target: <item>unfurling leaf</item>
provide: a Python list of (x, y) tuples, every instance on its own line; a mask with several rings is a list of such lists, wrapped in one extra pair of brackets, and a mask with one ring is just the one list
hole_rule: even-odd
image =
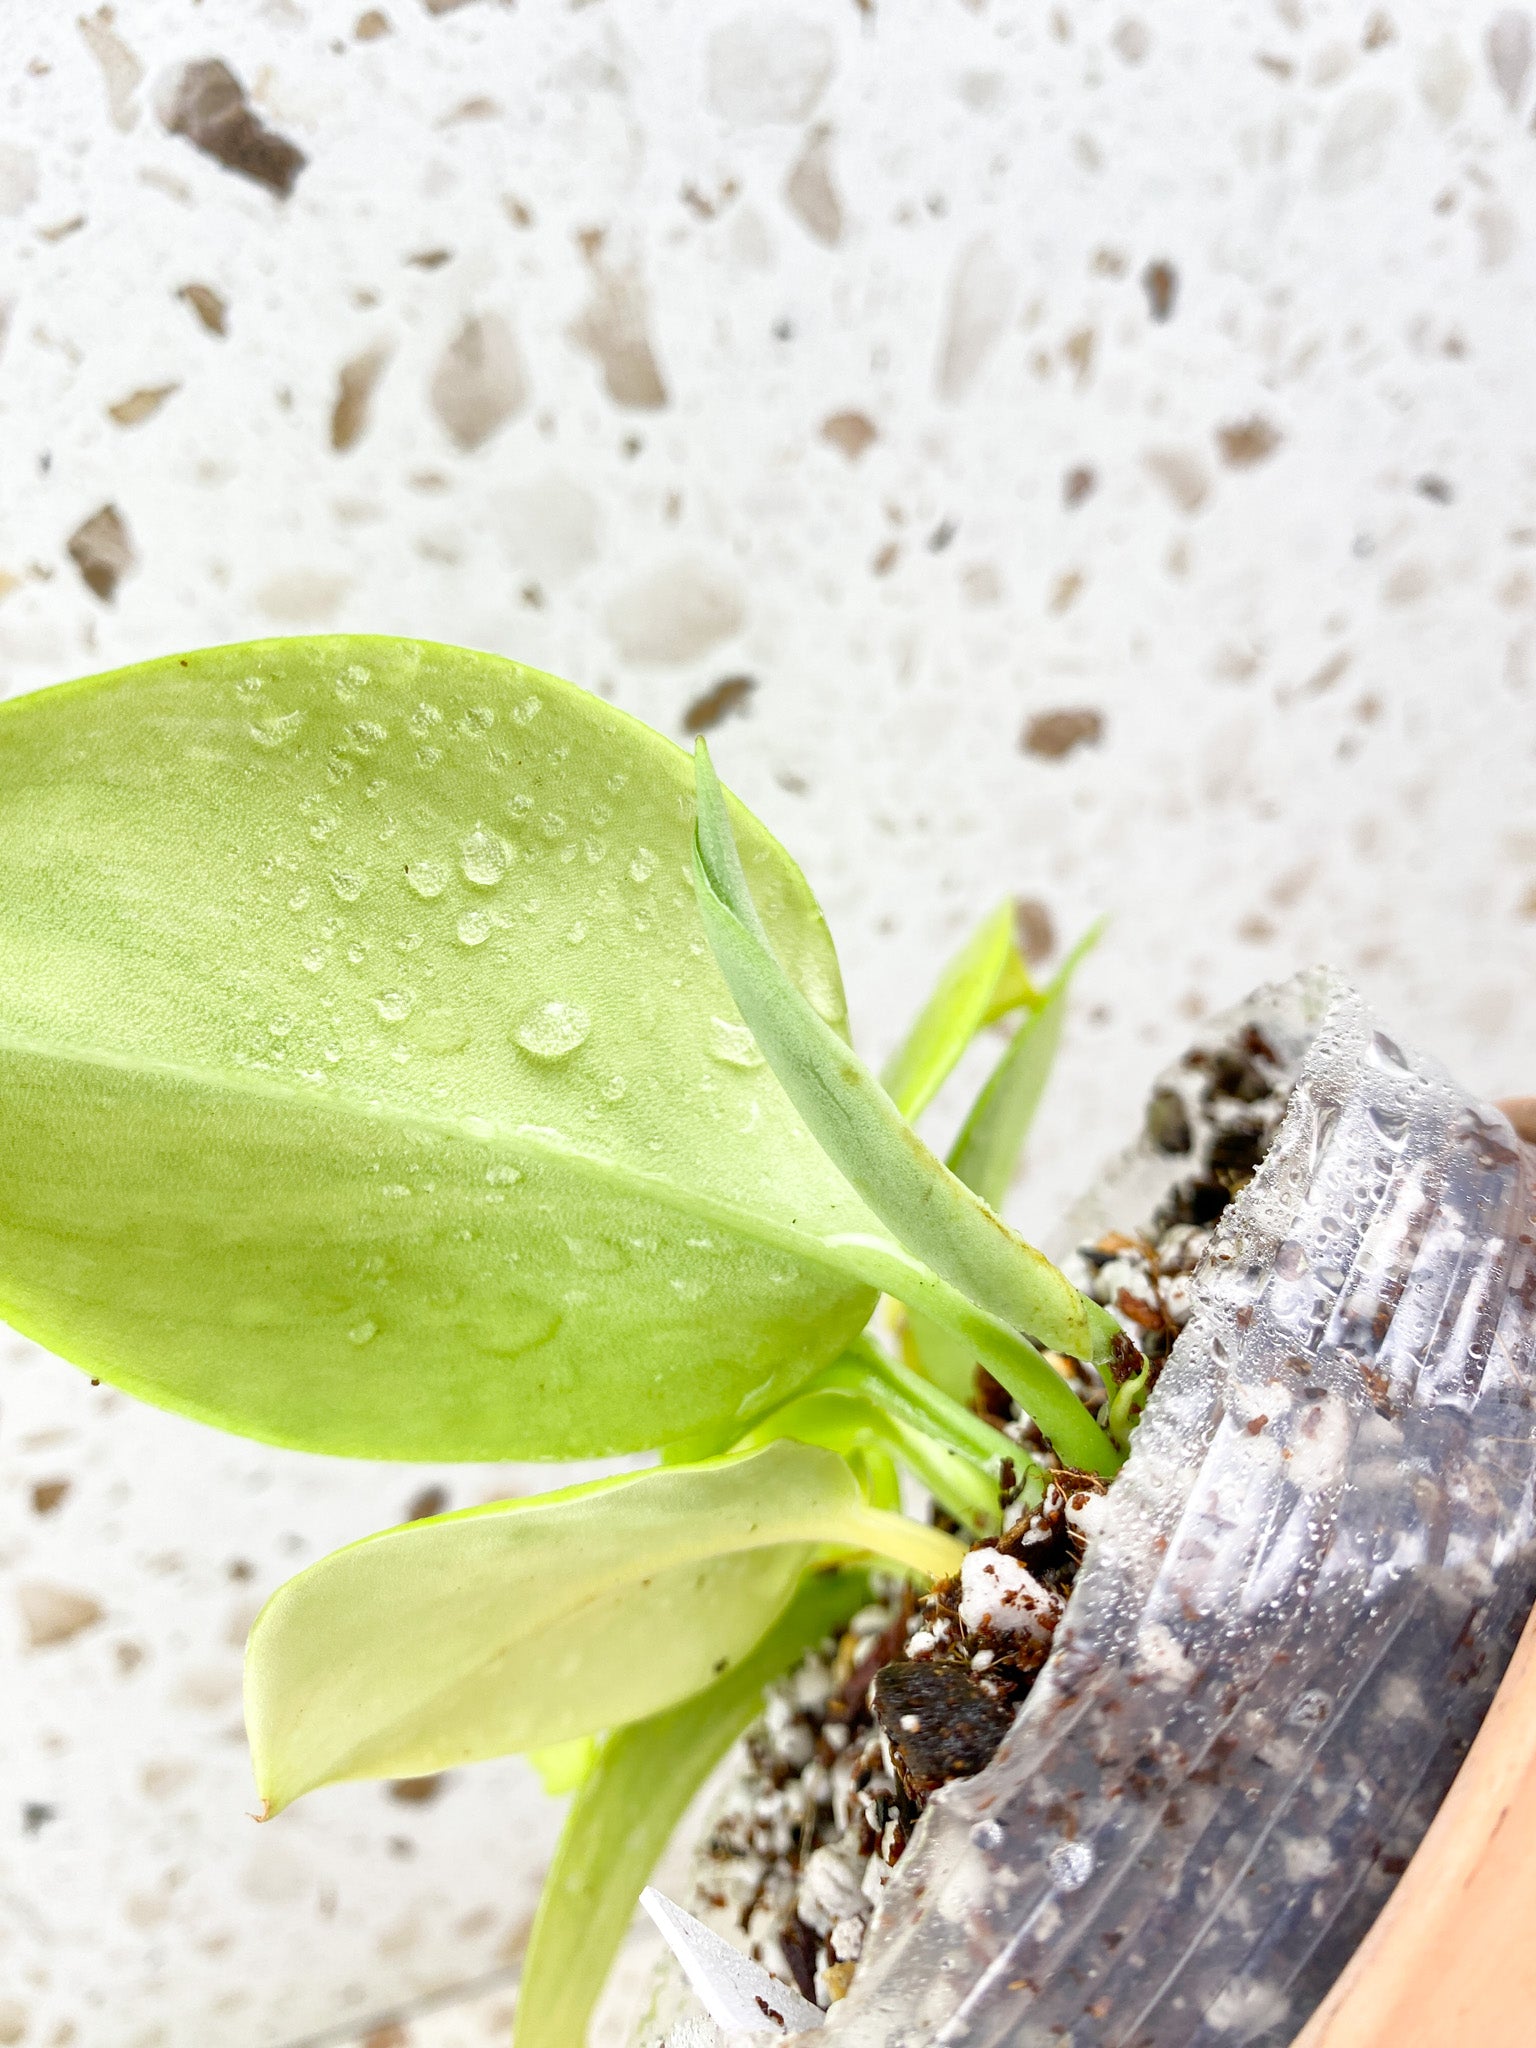
[(553, 1493), (410, 1523), (331, 1554), (277, 1590), (256, 1621), (247, 1651), (246, 1714), (259, 1791), (271, 1813), (323, 1783), (355, 1778), (419, 1776), (507, 1752), (544, 1749), (660, 1712), (741, 1661), (775, 1619), (817, 1551), (879, 1554), (931, 1575), (956, 1570), (964, 1546), (942, 1532), (868, 1507), (848, 1466), (830, 1450), (781, 1441), (751, 1455), (692, 1467), (660, 1467)]
[(907, 1037), (881, 1075), (881, 1082), (903, 1116), (914, 1123), (982, 1028), (1014, 1008), (1039, 1002), (1016, 941), (1014, 904), (1005, 901), (982, 924), (944, 972)]
[[(869, 1277), (908, 1304), (959, 1327), (954, 1295), (981, 1312), (962, 1333), (975, 1342), (985, 1320), (1082, 1359), (1108, 1357), (1119, 1330), (1112, 1317), (1077, 1291), (1043, 1255), (1018, 1237), (922, 1144), (878, 1082), (798, 991), (776, 959), (756, 916), (734, 854), (723, 796), (701, 740), (696, 753), (699, 815), (694, 851), (695, 886), (709, 944), (753, 1037), (820, 1145), (909, 1256), (905, 1273), (876, 1246), (864, 1267)], [(1066, 1385), (1027, 1343), (1011, 1356), (981, 1351), (1071, 1463), (1087, 1470), (1114, 1471), (1120, 1456)], [(917, 1262), (941, 1284), (928, 1287)]]
[(631, 1724), (603, 1740), (571, 1806), (541, 1898), (518, 1992), (513, 2048), (584, 2048), (587, 2023), (643, 1886), (694, 1795), (730, 1745), (760, 1711), (764, 1687), (792, 1667), (806, 1650), (843, 1625), (870, 1596), (868, 1578), (859, 1572), (815, 1573), (804, 1582), (778, 1621), (743, 1660), (709, 1687), (662, 1713)]
[[(1001, 1208), (1056, 1057), (1072, 975), (1085, 954), (1096, 944), (1103, 927), (1096, 924), (1079, 940), (1033, 1010), (1020, 1023), (978, 1095), (946, 1160), (950, 1170), (993, 1208)], [(961, 1402), (970, 1400), (977, 1361), (976, 1349), (950, 1330), (921, 1314), (908, 1314), (906, 1338), (927, 1376)]]
[[(683, 752), (595, 697), (505, 660), (410, 641), (338, 637), (257, 643), (164, 660), (0, 704), (0, 1315), (97, 1376), (222, 1427), (311, 1450), (424, 1459), (578, 1456), (652, 1447), (782, 1399), (865, 1322), (874, 1298), (837, 1244), (879, 1228), (807, 1135), (743, 1028), (705, 946), (689, 880), (693, 774)], [(738, 807), (735, 818), (756, 903), (790, 976), (837, 1031), (845, 1016), (835, 954), (804, 878), (767, 832)]]

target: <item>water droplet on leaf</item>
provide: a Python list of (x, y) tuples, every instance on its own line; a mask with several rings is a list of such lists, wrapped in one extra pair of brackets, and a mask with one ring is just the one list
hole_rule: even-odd
[(389, 991), (373, 1000), (381, 1018), (387, 1022), (403, 1022), (415, 1007), (416, 996), (413, 991), (405, 990)]
[(438, 862), (425, 859), (408, 863), (405, 871), (407, 880), (414, 891), (424, 899), (433, 899), (442, 893), (447, 884), (448, 877), (447, 870)]
[(590, 1034), (591, 1020), (588, 1012), (578, 1006), (557, 1001), (542, 1004), (516, 1029), (515, 1038), (518, 1045), (531, 1056), (542, 1061), (552, 1061), (565, 1057), (581, 1046)]
[(344, 902), (355, 902), (361, 894), (365, 885), (365, 878), (353, 872), (344, 870), (332, 870), (329, 876), (330, 883), (337, 896)]
[(724, 1063), (743, 1068), (753, 1068), (763, 1064), (763, 1057), (748, 1026), (711, 1016), (709, 1051), (712, 1057)]
[(300, 708), (286, 713), (269, 715), (251, 724), (248, 729), (251, 737), (258, 745), (268, 749), (277, 749), (296, 737), (305, 722), (306, 712)]
[(501, 838), (482, 827), (478, 827), (463, 840), (461, 847), (461, 865), (466, 879), (477, 887), (494, 887), (502, 880), (508, 863), (509, 849)]

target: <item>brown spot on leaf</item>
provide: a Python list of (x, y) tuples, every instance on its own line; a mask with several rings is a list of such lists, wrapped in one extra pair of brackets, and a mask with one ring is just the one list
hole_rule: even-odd
[(125, 427), (136, 426), (151, 418), (181, 386), (173, 382), (162, 386), (139, 388), (107, 409), (110, 417), (119, 425)]
[(693, 737), (711, 730), (729, 716), (743, 712), (757, 686), (755, 679), (745, 675), (732, 675), (722, 679), (693, 701), (686, 709), (682, 722), (684, 732)]
[(405, 1520), (413, 1522), (439, 1515), (447, 1509), (449, 1498), (447, 1491), (441, 1484), (432, 1483), (423, 1488), (413, 1497), (406, 1510)]
[(430, 385), (430, 396), (434, 411), (457, 445), (467, 453), (479, 447), (525, 404), (528, 389), (516, 340), (508, 324), (494, 312), (469, 316), (442, 354)]
[(366, 42), (378, 39), (392, 32), (388, 18), (380, 9), (369, 9), (358, 17), (353, 33), (357, 41)]
[(406, 257), (406, 262), (412, 266), (425, 270), (434, 270), (441, 267), (451, 260), (453, 252), (447, 248), (438, 247), (415, 252)]
[(1141, 281), (1151, 316), (1156, 322), (1165, 322), (1170, 318), (1175, 308), (1179, 282), (1177, 273), (1173, 265), (1165, 259), (1156, 259), (1146, 265), (1141, 275)]
[(126, 527), (116, 507), (108, 503), (83, 522), (68, 539), (67, 548), (88, 588), (104, 602), (111, 602), (121, 577), (134, 565), (135, 556)]
[(187, 64), (181, 73), (164, 120), (168, 131), (182, 136), (219, 164), (262, 185), (280, 199), (288, 196), (307, 161), (303, 151), (265, 126), (252, 110), (241, 82), (220, 59), (207, 59)]
[(872, 573), (877, 576), (884, 576), (894, 568), (899, 558), (900, 551), (899, 544), (893, 541), (886, 541), (876, 553), (871, 564)]
[(1063, 502), (1069, 509), (1083, 502), (1095, 489), (1097, 480), (1095, 471), (1091, 467), (1079, 466), (1067, 472), (1063, 480)]
[(446, 1773), (393, 1780), (388, 1788), (390, 1797), (399, 1802), (409, 1804), (426, 1804), (435, 1800), (443, 1790), (446, 1780)]
[(80, 1591), (48, 1582), (29, 1582), (16, 1587), (16, 1597), (28, 1648), (35, 1650), (60, 1645), (99, 1623), (104, 1617), (105, 1610), (94, 1598)]
[[(409, 2036), (405, 2027), (397, 2022), (388, 2022), (370, 2031), (363, 2041), (362, 2048), (408, 2048)], [(451, 6), (460, 4), (460, 0), (439, 0), (439, 4), (433, 6), (433, 0), (427, 0), (428, 10), (435, 13), (447, 11)]]
[(65, 1478), (34, 1482), (31, 1491), (32, 1510), (39, 1515), (47, 1515), (53, 1512), (60, 1506), (71, 1490), (71, 1481)]
[(388, 351), (376, 346), (346, 363), (339, 372), (337, 393), (332, 412), (330, 426), (331, 447), (338, 452), (344, 452), (354, 446), (366, 429), (372, 395), (388, 358)]
[(191, 307), (205, 330), (222, 338), (227, 332), (227, 303), (221, 295), (208, 286), (198, 283), (189, 283), (178, 290), (176, 296)]
[(1255, 415), (1246, 419), (1224, 425), (1217, 429), (1216, 438), (1221, 458), (1229, 467), (1240, 468), (1253, 466), (1267, 459), (1279, 447), (1282, 437), (1279, 430), (1261, 416)]
[(1518, 1136), (1526, 1143), (1536, 1145), (1536, 1097), (1505, 1098), (1494, 1105), (1506, 1116)]
[(1098, 744), (1103, 737), (1104, 721), (1101, 713), (1095, 709), (1084, 707), (1057, 709), (1035, 714), (1025, 725), (1020, 742), (1023, 751), (1044, 759), (1055, 760), (1063, 758), (1081, 746)]
[(863, 413), (850, 410), (831, 415), (824, 421), (820, 431), (821, 437), (835, 447), (851, 461), (856, 461), (878, 436), (876, 427)]

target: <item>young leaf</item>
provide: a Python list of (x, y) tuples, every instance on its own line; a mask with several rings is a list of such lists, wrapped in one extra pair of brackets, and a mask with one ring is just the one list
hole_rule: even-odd
[[(799, 993), (756, 931), (738, 879), (717, 851), (730, 832), (720, 789), (701, 740), (697, 754), (700, 827), (694, 841), (695, 886), (707, 937), (733, 996), (760, 1047), (814, 1136), (908, 1254), (906, 1276), (890, 1262), (868, 1259), (865, 1270), (896, 1296), (958, 1326), (952, 1297), (956, 1293), (987, 1317), (1079, 1358), (1108, 1357), (1119, 1329), (1112, 1317), (1077, 1291), (1041, 1253), (1025, 1243), (928, 1151), (869, 1072)], [(1030, 1409), (1073, 1464), (1085, 1454), (1094, 1470), (1114, 1470), (1118, 1454), (1057, 1376), (1032, 1352)], [(921, 1262), (945, 1289), (907, 1292), (913, 1262)], [(1074, 1443), (1062, 1442), (1063, 1422)]]
[(795, 1664), (804, 1652), (841, 1627), (870, 1598), (868, 1578), (859, 1572), (816, 1573), (804, 1581), (783, 1615), (743, 1660), (709, 1687), (662, 1713), (629, 1725), (603, 1740), (573, 1802), (541, 1898), (520, 1983), (514, 2025), (514, 2048), (584, 2048), (587, 2025), (638, 1898), (675, 1827), (716, 1763), (761, 1709), (764, 1687)]
[(320, 1784), (353, 1778), (417, 1776), (507, 1752), (548, 1748), (661, 1711), (740, 1661), (776, 1618), (819, 1546), (847, 1554), (870, 1551), (932, 1574), (956, 1570), (964, 1546), (942, 1532), (867, 1506), (845, 1462), (826, 1449), (780, 1441), (752, 1455), (693, 1467), (660, 1467), (538, 1496), (411, 1523), (333, 1553), (277, 1590), (255, 1621), (247, 1651), (246, 1718), (260, 1794), (272, 1814)]
[(1083, 956), (1097, 942), (1103, 926), (1095, 924), (1072, 950), (1035, 1010), (1020, 1023), (972, 1107), (947, 1159), (950, 1170), (995, 1210), (1005, 1198), (1058, 1051), (1071, 977)]
[[(741, 1026), (703, 941), (690, 885), (692, 773), (686, 754), (596, 698), (512, 662), (418, 642), (340, 637), (258, 643), (158, 661), (0, 704), (0, 1315), (103, 1379), (221, 1426), (311, 1450), (410, 1458), (566, 1457), (651, 1447), (779, 1400), (866, 1321), (874, 1295), (836, 1244), (879, 1228), (811, 1142)], [(845, 1024), (836, 957), (808, 887), (781, 847), (738, 806), (734, 814), (754, 898), (780, 959), (834, 1036)]]
[[(1001, 1208), (1058, 1050), (1071, 978), (1082, 957), (1097, 941), (1103, 927), (1096, 924), (1075, 946), (1032, 1013), (1023, 1019), (979, 1094), (946, 1160), (950, 1170), (993, 1208)], [(906, 1338), (925, 1374), (959, 1401), (968, 1401), (974, 1381), (976, 1351), (948, 1328), (919, 1313), (908, 1316)]]
[(945, 970), (907, 1037), (881, 1074), (882, 1085), (904, 1117), (913, 1122), (936, 1094), (981, 1027), (1010, 1009), (1037, 999), (1016, 944), (1014, 906), (1005, 901), (982, 924)]
[(945, 1511), (973, 1535), (995, 1533), (999, 1525), (999, 1490), (997, 1480), (891, 1408), (850, 1387), (818, 1385), (800, 1393), (764, 1418), (742, 1441), (743, 1450), (784, 1439), (825, 1447), (845, 1458), (882, 1451), (907, 1467)]

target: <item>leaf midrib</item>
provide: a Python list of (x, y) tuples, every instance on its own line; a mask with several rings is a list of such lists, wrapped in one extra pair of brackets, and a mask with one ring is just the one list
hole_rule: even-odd
[[(386, 1113), (348, 1093), (302, 1089), (282, 1079), (239, 1069), (213, 1068), (93, 1047), (40, 1041), (0, 1028), (0, 1058), (8, 1051), (54, 1062), (182, 1081), (238, 1097), (300, 1105), (368, 1123), (450, 1137), (467, 1144), (519, 1150), (541, 1161), (559, 1162), (595, 1181), (605, 1182), (630, 1195), (644, 1196), (675, 1213), (699, 1217), (750, 1241), (764, 1244), (865, 1286), (870, 1284), (832, 1253), (836, 1243), (861, 1241), (908, 1260), (908, 1256), (867, 1211), (868, 1228), (823, 1238), (722, 1198), (606, 1156), (587, 1154), (577, 1143), (548, 1143), (549, 1126), (504, 1126), (497, 1118), (468, 1109), (459, 1116), (435, 1115), (429, 1110), (390, 1105)], [(471, 1116), (492, 1127), (492, 1138), (466, 1130), (463, 1118)], [(849, 1187), (849, 1202), (859, 1202)]]

